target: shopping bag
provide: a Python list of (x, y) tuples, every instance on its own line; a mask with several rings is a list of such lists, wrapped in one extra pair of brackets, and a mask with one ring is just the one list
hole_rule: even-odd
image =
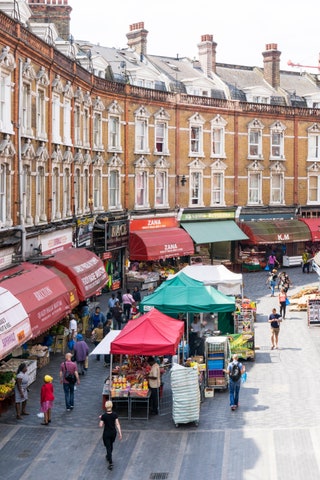
[(245, 383), (247, 380), (247, 372), (244, 372), (241, 376), (241, 383)]
[(265, 271), (269, 271), (270, 269), (268, 263), (264, 269)]
[(290, 301), (287, 297), (286, 300), (286, 305), (290, 305)]

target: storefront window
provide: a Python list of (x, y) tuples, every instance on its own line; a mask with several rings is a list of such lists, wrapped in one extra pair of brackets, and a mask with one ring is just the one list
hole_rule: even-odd
[(104, 254), (109, 256), (109, 258), (105, 259), (105, 269), (107, 273), (109, 278), (108, 277), (107, 287), (109, 291), (113, 291), (122, 288), (122, 271), (123, 261), (122, 257), (123, 253), (121, 249), (118, 249), (111, 252), (106, 252), (108, 253)]

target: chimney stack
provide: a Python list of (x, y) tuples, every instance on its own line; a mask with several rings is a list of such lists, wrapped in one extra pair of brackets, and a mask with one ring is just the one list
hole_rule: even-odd
[(68, 0), (27, 0), (28, 5), (32, 12), (32, 16), (29, 20), (30, 22), (39, 23), (50, 23), (54, 24), (58, 32), (60, 37), (65, 40), (68, 40), (70, 36), (70, 16), (72, 9), (72, 7), (68, 5)]
[(198, 45), (198, 51), (199, 59), (202, 69), (207, 77), (211, 72), (216, 73), (216, 48), (217, 44), (213, 40), (213, 35), (207, 34), (201, 36), (201, 41)]
[(266, 50), (263, 54), (264, 60), (264, 79), (274, 88), (278, 88), (280, 85), (280, 59), (281, 53), (278, 49), (278, 45), (274, 43), (269, 43), (271, 44), (266, 44)]
[(148, 31), (144, 27), (144, 22), (138, 22), (129, 26), (130, 31), (126, 35), (128, 40), (127, 45), (131, 48), (135, 50), (140, 56), (147, 54), (147, 39)]

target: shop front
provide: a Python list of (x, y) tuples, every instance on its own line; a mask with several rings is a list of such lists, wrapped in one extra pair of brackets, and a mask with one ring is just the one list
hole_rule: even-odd
[(236, 256), (236, 251), (237, 241), (247, 239), (246, 235), (238, 226), (235, 221), (235, 211), (220, 211), (216, 210), (204, 211), (194, 211), (185, 209), (182, 214), (180, 224), (183, 229), (187, 232), (196, 244), (196, 250), (198, 254), (198, 258), (194, 258), (192, 263), (199, 263), (208, 264), (221, 263), (227, 266), (231, 266)]
[(175, 217), (152, 217), (150, 218), (139, 218), (130, 220), (129, 254), (130, 262), (130, 267), (127, 276), (127, 284), (131, 286), (140, 283), (141, 289), (149, 289), (154, 288), (159, 284), (160, 280), (166, 278), (169, 273), (175, 273), (181, 264), (188, 264), (190, 255), (194, 255), (194, 247), (193, 242), (189, 235), (184, 230), (179, 228), (178, 223)]
[(57, 274), (52, 270), (45, 267), (25, 262), (20, 265), (1, 272), (0, 277), (0, 286), (7, 290), (19, 300), (24, 308), (29, 317), (33, 338), (37, 337), (48, 330), (61, 320), (75, 308), (79, 302), (75, 287), (61, 276)]
[(94, 251), (101, 259), (108, 277), (108, 280), (104, 288), (107, 291), (114, 291), (123, 288), (125, 263), (126, 263), (126, 256), (129, 240), (129, 221), (127, 213), (111, 214), (106, 213), (96, 217), (93, 232), (93, 247)]
[(273, 252), (276, 256), (280, 264), (283, 264), (284, 259), (288, 262), (290, 258), (298, 259), (299, 264), (301, 261), (301, 256), (304, 250), (306, 242), (311, 241), (311, 236), (310, 231), (307, 225), (297, 219), (281, 219), (273, 220), (262, 220), (242, 221), (239, 225), (241, 229), (247, 236), (248, 240), (241, 242), (239, 249), (239, 260), (247, 270), (257, 270), (265, 267), (269, 255)]

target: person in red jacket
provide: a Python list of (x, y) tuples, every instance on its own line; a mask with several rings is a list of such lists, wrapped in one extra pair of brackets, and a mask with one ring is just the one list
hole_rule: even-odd
[(44, 378), (44, 383), (41, 388), (41, 397), (40, 401), (41, 405), (41, 410), (44, 414), (44, 419), (41, 425), (48, 425), (51, 421), (51, 410), (53, 406), (54, 396), (54, 388), (52, 383), (53, 379), (50, 375), (45, 375)]

